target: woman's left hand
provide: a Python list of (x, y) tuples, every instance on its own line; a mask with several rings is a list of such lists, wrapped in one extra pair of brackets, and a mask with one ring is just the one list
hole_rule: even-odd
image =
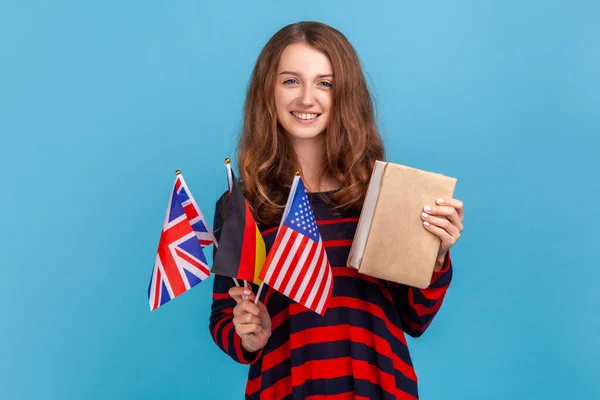
[(437, 199), (435, 205), (428, 205), (424, 206), (421, 216), (425, 230), (426, 229), (440, 238), (441, 242), (438, 254), (438, 265), (440, 260), (443, 261), (448, 251), (459, 239), (463, 229), (464, 213), (464, 206), (462, 201), (455, 199)]

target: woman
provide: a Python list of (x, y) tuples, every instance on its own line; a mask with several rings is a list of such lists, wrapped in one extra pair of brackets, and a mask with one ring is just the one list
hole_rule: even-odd
[[(268, 249), (273, 243), (295, 170), (301, 171), (327, 252), (334, 278), (333, 292), (324, 317), (311, 311), (269, 288), (260, 302), (253, 304), (255, 288), (235, 287), (231, 279), (215, 275), (210, 330), (217, 345), (237, 362), (251, 364), (245, 398), (418, 399), (417, 381), (403, 332), (415, 337), (423, 333), (440, 307), (452, 275), (448, 251), (462, 232), (463, 204), (456, 199), (438, 199), (437, 204), (425, 204), (422, 215), (423, 227), (442, 239), (431, 286), (423, 290), (371, 278), (345, 266), (374, 162), (384, 158), (383, 146), (376, 126), (371, 99), (356, 52), (342, 33), (322, 23), (304, 22), (284, 27), (271, 38), (259, 56), (250, 81), (245, 106), (244, 123), (238, 150), (238, 164), (246, 196)], [(225, 196), (218, 201), (214, 227), (217, 237), (223, 214)]]

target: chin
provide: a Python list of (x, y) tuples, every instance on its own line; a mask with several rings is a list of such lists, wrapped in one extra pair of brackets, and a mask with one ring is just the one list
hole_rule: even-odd
[(326, 128), (322, 126), (306, 127), (300, 126), (292, 121), (292, 123), (289, 123), (282, 126), (291, 138), (296, 139), (304, 140), (311, 139), (321, 136), (325, 132)]
[(316, 138), (322, 136), (325, 130), (316, 130), (308, 131), (304, 130), (290, 129), (291, 130), (286, 129), (286, 131), (290, 137), (294, 139), (305, 140)]

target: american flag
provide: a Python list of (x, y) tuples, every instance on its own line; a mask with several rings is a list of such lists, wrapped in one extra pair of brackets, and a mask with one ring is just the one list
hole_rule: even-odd
[(210, 273), (206, 259), (203, 253), (201, 242), (203, 237), (208, 242), (207, 232), (212, 236), (204, 224), (205, 232), (200, 231), (200, 237), (197, 230), (199, 222), (203, 222), (203, 218), (185, 183), (182, 176), (178, 174), (170, 197), (166, 215), (159, 243), (153, 271), (148, 291), (148, 298), (151, 311), (177, 296), (188, 290), (208, 277)]
[(299, 303), (321, 315), (325, 313), (327, 306), (327, 302), (331, 294), (333, 279), (330, 266), (304, 185), (300, 177), (296, 175), (277, 236), (261, 272), (260, 279), (270, 286)]

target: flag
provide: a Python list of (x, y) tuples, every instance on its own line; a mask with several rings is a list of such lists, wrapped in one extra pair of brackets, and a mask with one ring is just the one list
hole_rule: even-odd
[(202, 247), (208, 246), (216, 242), (216, 240), (212, 232), (208, 227), (208, 224), (185, 182), (182, 175), (179, 173), (175, 183), (175, 187), (181, 200), (184, 211), (189, 220), (190, 224), (195, 232)]
[(227, 202), (224, 220), (218, 246), (211, 271), (212, 273), (248, 281), (260, 284), (258, 276), (266, 256), (265, 243), (244, 197), (238, 182), (227, 163), (230, 183), (229, 197)]
[[(208, 277), (210, 273), (207, 262), (202, 249), (201, 240), (196, 229), (192, 225), (192, 221), (196, 221), (197, 225), (203, 218), (180, 173), (178, 173), (169, 201), (156, 256), (155, 263), (148, 291), (148, 296), (151, 312), (168, 301), (188, 290)], [(189, 212), (194, 211), (192, 219), (185, 210)], [(200, 232), (204, 235), (209, 232), (205, 224), (205, 232)], [(189, 207), (193, 202), (193, 209)]]
[(295, 176), (291, 190), (276, 238), (263, 267), (259, 278), (273, 288), (290, 298), (321, 315), (325, 313), (332, 290), (333, 280), (331, 269), (306, 191), (300, 176)]

